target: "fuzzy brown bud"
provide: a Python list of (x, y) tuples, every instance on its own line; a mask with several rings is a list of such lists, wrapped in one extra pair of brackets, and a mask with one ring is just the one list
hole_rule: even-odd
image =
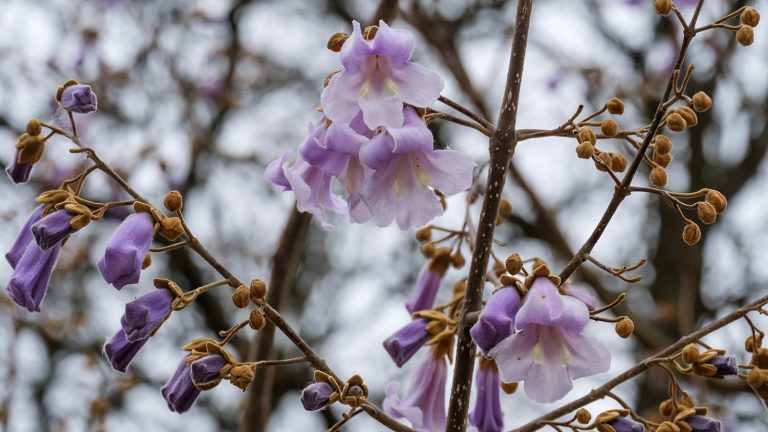
[(245, 391), (248, 385), (253, 381), (254, 377), (254, 370), (250, 366), (243, 364), (238, 364), (233, 367), (230, 371), (230, 382), (237, 387), (244, 391)]
[(606, 104), (608, 112), (615, 115), (620, 115), (624, 113), (624, 103), (618, 98), (612, 98)]
[(654, 145), (654, 151), (659, 154), (665, 155), (671, 152), (673, 147), (673, 144), (670, 138), (665, 135), (660, 134), (655, 137), (653, 141)]
[(436, 250), (436, 246), (433, 243), (429, 242), (431, 243), (426, 243), (422, 245), (420, 249), (422, 253), (425, 257), (430, 258), (434, 256)]
[(267, 286), (263, 281), (259, 279), (253, 279), (250, 283), (249, 294), (253, 297), (258, 299), (262, 299), (266, 296)]
[(756, 351), (756, 349), (760, 347), (762, 343), (762, 339), (763, 339), (762, 335), (758, 334), (757, 337), (757, 344), (755, 344), (755, 341), (753, 337), (754, 336), (750, 336), (746, 339), (745, 344), (745, 350), (748, 352), (752, 352)]
[(671, 11), (674, 5), (672, 0), (655, 0), (654, 3), (655, 10), (658, 15), (664, 16), (668, 15)]
[(736, 38), (737, 42), (743, 46), (747, 46), (751, 45), (754, 41), (754, 34), (753, 27), (745, 24), (740, 26), (736, 33)]
[(152, 262), (152, 257), (151, 253), (148, 252), (144, 257), (142, 263), (142, 270), (145, 270), (151, 266)]
[(720, 214), (726, 210), (727, 206), (727, 200), (723, 194), (716, 190), (709, 189), (705, 196), (705, 201), (713, 206), (717, 213)]
[(666, 421), (661, 424), (660, 424), (656, 430), (656, 432), (679, 432), (681, 431), (680, 427), (671, 422), (667, 421)]
[(623, 317), (620, 321), (616, 323), (615, 330), (620, 337), (625, 339), (630, 337), (633, 333), (635, 328), (634, 322), (628, 317)]
[(717, 213), (715, 208), (712, 204), (705, 202), (697, 202), (697, 214), (699, 219), (705, 224), (711, 224), (715, 222), (717, 217)]
[(235, 306), (241, 309), (247, 307), (250, 303), (250, 291), (245, 285), (241, 285), (233, 291), (232, 296), (232, 300)]
[(660, 154), (654, 151), (653, 156), (653, 161), (659, 165), (664, 168), (668, 167), (671, 162), (672, 158), (671, 154)]
[(500, 386), (503, 391), (507, 394), (510, 395), (516, 392), (516, 391), (518, 387), (518, 382), (510, 383), (501, 382)]
[(578, 422), (582, 424), (586, 424), (590, 422), (592, 417), (591, 413), (587, 410), (584, 408), (580, 408), (576, 413), (576, 418)]
[(373, 39), (376, 35), (378, 31), (378, 26), (376, 25), (372, 25), (367, 27), (366, 27), (363, 32), (363, 37), (364, 39), (369, 41)]
[(653, 168), (649, 176), (649, 179), (652, 184), (657, 187), (662, 188), (666, 185), (668, 178), (666, 171), (663, 167), (659, 166)]
[(160, 224), (161, 226), (159, 232), (159, 234), (171, 241), (175, 240), (184, 233), (184, 230), (181, 222), (178, 217), (167, 217), (162, 220)]
[(618, 124), (615, 120), (611, 119), (604, 119), (600, 125), (601, 131), (605, 136), (609, 137), (613, 137), (617, 135), (618, 131)]
[(690, 364), (695, 363), (699, 360), (700, 354), (700, 349), (694, 344), (692, 343), (685, 346), (682, 351), (682, 359), (686, 364)]
[(699, 90), (692, 98), (692, 102), (694, 110), (698, 112), (704, 112), (708, 110), (712, 105), (712, 101), (711, 97), (704, 92)]
[(425, 226), (416, 231), (415, 238), (420, 242), (424, 242), (430, 240), (431, 238), (432, 231), (430, 226)]
[(249, 325), (252, 329), (257, 331), (261, 329), (265, 326), (266, 322), (265, 318), (262, 312), (256, 309), (250, 313), (249, 318)]
[(465, 259), (462, 254), (458, 250), (456, 253), (451, 256), (451, 262), (453, 266), (453, 267), (458, 269), (463, 267), (465, 264)]
[(597, 138), (595, 134), (591, 129), (585, 127), (581, 129), (580, 129), (578, 133), (578, 140), (581, 142), (588, 142), (592, 144), (593, 145), (597, 142)]
[(746, 7), (741, 14), (740, 17), (741, 22), (754, 28), (757, 26), (760, 20), (760, 15), (754, 8), (750, 7)]
[(576, 152), (578, 158), (587, 159), (591, 158), (595, 151), (594, 147), (591, 143), (587, 142), (582, 142), (576, 146)]
[(604, 172), (611, 168), (612, 160), (612, 153), (608, 152), (602, 152), (598, 155), (599, 161), (595, 161), (595, 165), (598, 170)]
[(660, 403), (659, 407), (659, 411), (662, 416), (669, 416), (673, 413), (675, 409), (675, 405), (673, 401), (671, 399), (667, 399)]
[(327, 43), (327, 48), (334, 52), (340, 52), (343, 45), (349, 37), (346, 33), (339, 32), (332, 35), (329, 39)]
[(682, 235), (684, 242), (689, 245), (694, 245), (700, 240), (701, 236), (701, 231), (699, 227), (696, 223), (690, 222), (684, 228)]
[(687, 127), (693, 127), (698, 123), (698, 119), (697, 115), (695, 111), (689, 107), (684, 106), (676, 109), (675, 112), (681, 116), (685, 120)]
[(179, 210), (183, 207), (183, 199), (179, 191), (174, 190), (169, 192), (165, 197), (163, 203), (165, 208), (172, 212), (175, 212)]
[(622, 155), (618, 153), (611, 153), (611, 162), (610, 166), (612, 171), (617, 172), (622, 172), (626, 169), (627, 165), (627, 159)]
[(507, 257), (504, 264), (507, 271), (510, 275), (515, 275), (519, 273), (523, 267), (523, 261), (518, 253), (513, 253)]
[(500, 202), (499, 209), (499, 214), (503, 217), (507, 217), (511, 215), (513, 211), (513, 208), (511, 202), (505, 198), (502, 197)]
[(687, 126), (686, 122), (683, 117), (679, 113), (674, 112), (666, 116), (666, 124), (667, 128), (671, 131), (678, 132), (685, 130)]
[(32, 136), (36, 136), (40, 135), (42, 131), (42, 127), (40, 122), (36, 119), (32, 119), (27, 123), (26, 130), (27, 133)]

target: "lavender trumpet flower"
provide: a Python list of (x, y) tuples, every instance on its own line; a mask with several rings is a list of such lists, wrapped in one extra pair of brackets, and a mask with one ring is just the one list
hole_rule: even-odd
[(217, 355), (210, 355), (199, 359), (191, 363), (191, 376), (193, 384), (200, 390), (206, 390), (215, 387), (221, 380), (220, 373), (222, 369), (228, 363), (224, 357)]
[(429, 352), (415, 374), (406, 396), (402, 400), (396, 395), (400, 387), (400, 382), (393, 382), (388, 384), (385, 390), (386, 396), (384, 402), (384, 409), (386, 413), (395, 418), (404, 418), (410, 421), (413, 427), (420, 431), (431, 431), (444, 430), (446, 421), (445, 400), (445, 394), (447, 375), (447, 362), (444, 356), (436, 357), (433, 352)]
[(412, 314), (418, 311), (432, 308), (439, 290), (440, 283), (450, 264), (450, 251), (447, 249), (441, 249), (421, 270), (412, 296), (406, 305), (408, 312)]
[(481, 360), (480, 365), (477, 371), (475, 380), (477, 397), (474, 410), (468, 415), (469, 423), (473, 426), (467, 429), (471, 432), (501, 432), (503, 429), (503, 414), (500, 402), (500, 382), (498, 373), (495, 368), (490, 362)]
[(169, 409), (173, 412), (181, 413), (185, 412), (191, 408), (201, 393), (197, 385), (209, 388), (212, 383), (216, 383), (221, 370), (227, 363), (223, 357), (216, 355), (212, 355), (198, 359), (190, 364), (188, 361), (188, 356), (182, 359), (174, 374), (161, 389), (161, 393), (166, 401)]
[(103, 351), (113, 369), (124, 374), (128, 367), (136, 355), (144, 345), (148, 342), (149, 337), (133, 341), (129, 341), (124, 331), (121, 328), (104, 346)]
[(149, 250), (152, 241), (155, 222), (152, 216), (146, 212), (140, 212), (127, 217), (116, 230), (106, 248), (104, 255), (97, 263), (97, 267), (106, 282), (111, 283), (115, 288), (120, 289), (126, 285), (136, 283), (140, 280), (143, 261)]
[[(7, 285), (7, 293), (17, 304), (32, 312), (39, 312), (42, 301), (46, 293), (52, 273), (58, 259), (61, 246), (57, 244), (46, 250), (40, 249), (37, 245), (30, 241), (20, 258), (14, 267), (14, 271)], [(9, 262), (15, 258), (15, 254), (10, 257), (6, 256)]]
[(58, 210), (44, 217), (33, 225), (31, 228), (32, 233), (39, 247), (44, 250), (48, 249), (59, 243), (74, 231), (71, 225), (71, 221), (76, 215), (64, 210)]
[(609, 425), (614, 428), (616, 432), (644, 432), (645, 428), (642, 424), (637, 422), (626, 416), (619, 416), (605, 424)]
[(691, 432), (720, 432), (721, 428), (721, 424), (720, 421), (705, 416), (699, 415), (694, 415), (684, 420), (691, 428)]
[(173, 293), (166, 289), (158, 289), (140, 297), (133, 301), (126, 304), (125, 312), (121, 318), (121, 325), (128, 341), (133, 342), (150, 337), (164, 321), (171, 312), (171, 306), (175, 297)]
[(426, 329), (428, 321), (424, 319), (418, 319), (412, 321), (403, 327), (383, 342), (384, 347), (397, 366), (401, 367), (429, 340), (430, 336)]
[(13, 158), (10, 162), (6, 169), (7, 174), (14, 184), (26, 183), (29, 179), (34, 164), (30, 162), (23, 163), (19, 162), (19, 154), (22, 150), (17, 150)]
[(66, 86), (61, 94), (60, 101), (61, 105), (65, 110), (78, 113), (89, 113), (97, 110), (97, 97), (89, 85), (79, 84)]
[(470, 334), (472, 338), (485, 355), (500, 342), (514, 333), (515, 327), (515, 317), (520, 307), (521, 302), (519, 293), (515, 287), (506, 287), (495, 292), (481, 312), (477, 322), (470, 330)]
[(708, 361), (708, 363), (716, 367), (717, 371), (713, 377), (718, 378), (722, 378), (726, 376), (738, 375), (738, 362), (735, 356), (725, 356), (717, 355)]
[(326, 408), (331, 402), (331, 397), (336, 390), (327, 382), (314, 382), (302, 390), (300, 400), (305, 410), (310, 411), (317, 411)]
[(15, 241), (10, 250), (4, 255), (11, 267), (15, 269), (24, 252), (33, 240), (33, 235), (31, 231), (31, 226), (41, 219), (42, 212), (44, 208), (44, 205), (38, 205), (28, 217), (26, 222), (19, 232)]

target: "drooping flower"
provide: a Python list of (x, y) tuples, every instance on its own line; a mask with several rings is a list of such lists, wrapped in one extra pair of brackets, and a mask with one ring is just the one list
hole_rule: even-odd
[(108, 243), (104, 255), (97, 263), (97, 267), (106, 282), (113, 284), (115, 288), (120, 289), (126, 285), (139, 282), (143, 261), (151, 244), (153, 236), (153, 229), (155, 222), (152, 216), (146, 212), (140, 212), (127, 217), (119, 226)]
[(215, 387), (221, 380), (220, 373), (223, 367), (227, 365), (227, 361), (224, 357), (217, 355), (210, 355), (201, 358), (191, 363), (191, 375), (192, 381), (197, 388), (201, 390), (206, 390)]
[(398, 367), (402, 367), (427, 341), (431, 337), (426, 329), (428, 322), (426, 319), (416, 319), (407, 324), (383, 342), (384, 347)]
[(516, 328), (520, 331), (504, 339), (488, 353), (497, 363), (501, 379), (505, 382), (525, 381), (525, 391), (531, 399), (540, 403), (553, 402), (565, 396), (572, 387), (572, 380), (609, 370), (610, 354), (600, 341), (594, 338), (581, 334), (589, 320), (589, 311), (584, 303), (572, 297), (561, 295), (556, 287), (547, 277), (537, 277), (516, 316)]
[(29, 245), (33, 243), (33, 235), (31, 231), (31, 226), (41, 219), (41, 215), (44, 208), (44, 205), (38, 205), (28, 217), (24, 225), (19, 232), (15, 241), (10, 250), (4, 255), (11, 267), (15, 269), (24, 252)]
[(700, 415), (694, 415), (684, 420), (691, 428), (692, 432), (720, 432), (721, 428), (721, 424), (718, 420), (708, 417)]
[(726, 376), (738, 375), (738, 362), (735, 356), (726, 356), (718, 355), (706, 362), (716, 367), (717, 371), (713, 377), (722, 378)]
[(432, 259), (426, 263), (419, 273), (414, 291), (410, 299), (406, 304), (406, 309), (412, 314), (417, 311), (429, 309), (433, 308), (436, 297), (438, 293), (441, 281), (446, 272), (450, 262), (450, 250), (446, 248), (441, 248)]
[(380, 126), (398, 127), (403, 124), (403, 105), (407, 104), (419, 107), (427, 107), (436, 101), (444, 87), (444, 82), (437, 74), (415, 63), (410, 62), (414, 47), (414, 38), (408, 31), (392, 29), (384, 22), (380, 21), (377, 33), (371, 42), (363, 38), (359, 23), (353, 20), (353, 32), (341, 49), (340, 56), (343, 69), (334, 75), (321, 95), (321, 104), (326, 115), (334, 122), (349, 123), (361, 109), (365, 123), (371, 130)]
[(147, 338), (152, 335), (163, 322), (171, 311), (171, 305), (175, 297), (173, 293), (167, 289), (157, 289), (138, 298), (126, 304), (125, 308), (125, 312), (121, 318), (121, 325), (128, 341), (132, 342)]
[(123, 329), (119, 329), (115, 335), (105, 344), (103, 351), (113, 369), (124, 374), (128, 367), (136, 355), (147, 342), (149, 337), (133, 341), (129, 341)]
[(79, 84), (66, 86), (61, 94), (61, 106), (66, 110), (78, 113), (89, 113), (97, 110), (97, 97), (89, 85)]
[(305, 410), (310, 411), (317, 411), (325, 408), (331, 403), (331, 397), (336, 390), (327, 382), (314, 382), (302, 390), (300, 400)]
[(401, 384), (397, 382), (389, 383), (385, 389), (386, 396), (384, 402), (384, 409), (386, 413), (395, 418), (404, 418), (411, 422), (412, 426), (419, 431), (425, 431), (429, 432), (443, 430), (446, 424), (445, 395), (447, 376), (447, 360), (443, 355), (435, 356), (432, 352), (428, 352), (417, 370), (405, 397), (401, 400), (397, 394)]
[(640, 423), (635, 421), (628, 417), (624, 416), (619, 416), (614, 419), (606, 423), (614, 428), (616, 432), (645, 432), (645, 427)]
[(486, 354), (500, 342), (512, 334), (515, 329), (515, 317), (520, 307), (521, 300), (518, 290), (514, 287), (504, 287), (493, 294), (488, 302), (482, 310), (475, 325), (470, 330), (471, 337), (481, 350)]
[(575, 298), (583, 302), (590, 310), (597, 309), (599, 306), (599, 301), (590, 293), (583, 288), (575, 287), (572, 285), (566, 284), (565, 287), (564, 294)]
[(469, 423), (473, 426), (467, 430), (477, 432), (501, 432), (503, 428), (503, 414), (500, 402), (500, 382), (498, 373), (491, 361), (481, 360), (475, 378), (477, 399), (476, 400), (474, 409), (468, 416)]
[[(46, 250), (42, 250), (33, 242), (29, 241), (23, 253), (16, 263), (11, 263), (14, 269), (7, 286), (7, 293), (17, 304), (32, 312), (39, 312), (42, 301), (46, 293), (52, 273), (58, 259), (61, 247), (57, 244)], [(12, 249), (13, 256), (5, 255), (9, 262), (16, 259), (16, 251)]]
[(34, 164), (29, 162), (23, 163), (19, 162), (19, 156), (20, 150), (17, 150), (13, 158), (10, 162), (6, 169), (7, 176), (13, 181), (14, 184), (18, 184), (25, 183), (29, 180), (33, 166)]
[(161, 389), (161, 393), (166, 401), (169, 409), (173, 412), (182, 413), (187, 411), (195, 403), (201, 392), (195, 385), (192, 379), (191, 366), (188, 362), (186, 357), (181, 360), (174, 374)]
[(44, 250), (48, 249), (59, 243), (74, 231), (71, 225), (71, 221), (76, 215), (65, 210), (59, 210), (47, 215), (34, 224), (31, 228), (32, 233), (39, 247)]
[(412, 107), (406, 107), (403, 111), (405, 121), (402, 126), (383, 129), (371, 140), (362, 146), (360, 153), (360, 160), (374, 171), (367, 179), (364, 189), (363, 196), (376, 224), (381, 227), (387, 226), (396, 220), (399, 227), (403, 230), (423, 225), (443, 213), (443, 208), (434, 190), (438, 190), (446, 195), (451, 195), (467, 189), (472, 181), (472, 173), (475, 163), (467, 156), (459, 152), (451, 150), (434, 150), (432, 134), (418, 114)]

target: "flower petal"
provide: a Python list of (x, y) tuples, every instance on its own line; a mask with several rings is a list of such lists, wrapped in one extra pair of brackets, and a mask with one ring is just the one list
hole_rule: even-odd
[(352, 120), (359, 110), (362, 105), (359, 105), (360, 93), (365, 77), (358, 73), (347, 71), (341, 71), (333, 76), (330, 81), (321, 94), (321, 104), (324, 113), (332, 122), (348, 123)]
[(502, 381), (509, 383), (524, 381), (529, 370), (533, 365), (533, 350), (539, 338), (539, 327), (534, 327), (511, 335), (497, 344), (494, 348), (489, 351), (488, 356), (496, 361)]
[(373, 54), (377, 55), (388, 56), (394, 64), (401, 64), (407, 62), (411, 57), (414, 50), (415, 41), (411, 33), (407, 31), (399, 29), (392, 29), (382, 20), (380, 20), (377, 33), (372, 42), (372, 48)]
[(552, 325), (555, 321), (563, 312), (565, 305), (563, 297), (558, 291), (556, 286), (548, 279), (544, 277), (537, 277), (534, 281), (532, 286), (525, 298), (524, 302), (518, 313), (516, 318), (517, 328), (520, 329), (532, 324), (539, 325)]
[(356, 72), (360, 70), (362, 66), (361, 63), (374, 54), (373, 50), (367, 41), (363, 38), (360, 25), (357, 21), (353, 21), (353, 30), (349, 37), (342, 46), (340, 53), (340, 60), (345, 70)]
[(567, 361), (567, 366), (571, 379), (576, 379), (607, 371), (610, 367), (611, 359), (610, 351), (604, 346), (602, 342), (595, 338), (583, 335), (569, 333), (560, 331), (564, 343), (568, 350), (569, 354)]
[(409, 62), (401, 66), (394, 66), (392, 69), (393, 80), (397, 87), (397, 91), (403, 102), (418, 107), (427, 107), (436, 102), (444, 88), (445, 84), (441, 77), (436, 73), (418, 64)]
[(564, 345), (556, 329), (543, 327), (541, 331), (538, 346), (534, 351), (534, 363), (526, 375), (524, 387), (527, 395), (536, 402), (543, 403), (553, 402), (562, 398), (572, 389), (572, 384), (565, 361)]
[(429, 175), (429, 185), (434, 188), (447, 195), (452, 195), (465, 190), (471, 186), (473, 177), (473, 171), (476, 165), (474, 161), (466, 155), (457, 151), (451, 150), (433, 150), (424, 154), (421, 167)]

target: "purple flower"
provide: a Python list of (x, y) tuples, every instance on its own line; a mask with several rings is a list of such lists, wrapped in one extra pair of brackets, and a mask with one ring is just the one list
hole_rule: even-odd
[(575, 287), (571, 285), (566, 285), (564, 294), (575, 298), (583, 302), (590, 310), (597, 309), (599, 306), (599, 302), (594, 296), (584, 289), (582, 288)]
[(31, 230), (32, 225), (41, 219), (42, 212), (44, 208), (44, 205), (38, 205), (28, 217), (26, 222), (19, 232), (15, 241), (10, 250), (5, 255), (6, 260), (8, 261), (11, 267), (15, 269), (24, 252), (31, 243), (32, 245), (33, 237)]
[(78, 113), (89, 113), (97, 110), (97, 98), (89, 85), (79, 84), (66, 87), (61, 94), (61, 106), (66, 110)]
[(733, 375), (738, 375), (738, 362), (735, 356), (725, 356), (717, 355), (708, 361), (708, 363), (716, 367), (717, 371), (713, 377), (720, 378)]
[(616, 432), (644, 432), (645, 430), (643, 424), (637, 422), (625, 416), (619, 416), (606, 423), (614, 428)]
[(166, 401), (169, 409), (173, 412), (182, 413), (187, 411), (195, 403), (201, 392), (195, 385), (192, 379), (191, 366), (187, 361), (187, 356), (181, 360), (181, 361), (174, 374), (161, 389), (161, 393)]
[(384, 402), (384, 409), (386, 413), (395, 418), (404, 418), (410, 421), (414, 428), (420, 431), (435, 431), (444, 429), (446, 423), (445, 400), (445, 394), (447, 375), (447, 362), (444, 356), (437, 358), (430, 351), (425, 357), (415, 374), (406, 396), (402, 400), (396, 395), (400, 387), (400, 382), (393, 382), (388, 384), (385, 390), (386, 396)]
[(424, 265), (419, 274), (414, 291), (410, 299), (406, 304), (406, 308), (411, 314), (421, 310), (432, 309), (439, 290), (439, 286), (447, 268), (449, 261), (443, 257), (439, 260), (434, 258)]
[(121, 325), (128, 341), (134, 342), (142, 339), (146, 339), (153, 334), (171, 312), (171, 305), (175, 297), (173, 293), (166, 289), (158, 289), (140, 297), (133, 301), (126, 304), (125, 308), (125, 312), (121, 318)]
[(493, 294), (488, 302), (482, 310), (476, 324), (471, 328), (470, 333), (471, 337), (481, 350), (486, 354), (504, 339), (508, 337), (514, 332), (515, 326), (515, 316), (519, 310), (521, 301), (519, 293), (515, 287), (507, 287), (499, 290)]
[(468, 416), (470, 424), (475, 427), (469, 429), (478, 432), (501, 432), (503, 429), (503, 413), (501, 408), (499, 386), (500, 388), (500, 382), (498, 373), (492, 365), (485, 365), (481, 362), (480, 366), (477, 371), (475, 380), (477, 397), (474, 410)]
[(146, 212), (139, 212), (128, 217), (120, 224), (107, 245), (104, 256), (97, 262), (97, 267), (106, 282), (113, 284), (115, 288), (120, 289), (126, 285), (135, 283), (139, 281), (142, 268), (142, 264), (151, 244), (153, 236), (153, 229), (155, 222), (152, 216)]
[(424, 319), (418, 319), (412, 321), (403, 327), (383, 342), (384, 347), (398, 367), (402, 367), (426, 342), (430, 336), (426, 329), (428, 321)]
[(695, 415), (690, 417), (685, 420), (691, 427), (693, 432), (720, 432), (721, 428), (721, 424), (720, 421), (707, 417), (699, 415)]
[[(32, 312), (39, 312), (41, 303), (46, 293), (52, 273), (58, 259), (60, 251), (60, 245), (55, 245), (49, 249), (45, 250), (40, 249), (35, 243), (28, 241), (26, 248), (15, 266), (11, 263), (14, 269), (6, 289), (9, 296), (19, 305)], [(17, 251), (13, 249), (6, 256), (9, 262), (15, 259)]]
[(581, 334), (589, 320), (589, 311), (584, 303), (572, 297), (561, 295), (556, 287), (547, 277), (537, 277), (516, 316), (516, 327), (520, 331), (504, 339), (488, 353), (497, 363), (501, 379), (505, 382), (525, 381), (525, 391), (534, 401), (543, 403), (556, 401), (566, 395), (572, 387), (572, 380), (608, 370), (610, 365), (610, 353), (599, 340)]
[(339, 73), (335, 74), (321, 95), (321, 104), (326, 115), (334, 122), (349, 123), (361, 109), (365, 123), (372, 130), (380, 126), (398, 127), (403, 124), (403, 103), (419, 107), (429, 106), (436, 101), (444, 87), (444, 82), (437, 74), (417, 64), (410, 62), (414, 47), (414, 38), (409, 32), (391, 28), (381, 20), (375, 37), (370, 42), (363, 39), (359, 23), (353, 20), (353, 32), (341, 49), (340, 57), (343, 68)]
[(367, 179), (363, 194), (366, 203), (376, 224), (381, 227), (388, 226), (395, 220), (402, 230), (423, 225), (443, 213), (443, 209), (433, 189), (437, 189), (444, 194), (451, 195), (467, 189), (472, 181), (472, 173), (475, 163), (464, 154), (450, 150), (433, 150), (433, 139), (431, 133), (413, 107), (407, 107), (403, 110), (405, 121), (401, 127), (383, 129), (370, 141), (362, 146), (359, 157), (367, 166), (375, 171)]
[(148, 337), (134, 341), (129, 341), (124, 331), (121, 328), (105, 345), (103, 350), (105, 355), (110, 363), (113, 369), (120, 372), (125, 373), (132, 360), (149, 339)]
[(44, 250), (48, 249), (58, 244), (70, 234), (74, 231), (70, 224), (71, 220), (77, 215), (70, 213), (65, 210), (59, 210), (45, 216), (31, 227), (32, 233), (39, 247)]
[(331, 395), (336, 391), (331, 385), (326, 382), (315, 382), (303, 389), (301, 395), (300, 400), (305, 410), (310, 411), (317, 411), (326, 408), (329, 404)]
[(16, 184), (26, 183), (29, 179), (34, 164), (30, 162), (24, 163), (19, 163), (19, 156), (20, 150), (17, 150), (14, 157), (6, 168), (6, 172), (10, 179)]
[(209, 389), (217, 385), (221, 380), (220, 373), (222, 369), (227, 363), (226, 359), (219, 355), (210, 355), (199, 359), (191, 363), (191, 377), (192, 381), (197, 388), (202, 390)]

